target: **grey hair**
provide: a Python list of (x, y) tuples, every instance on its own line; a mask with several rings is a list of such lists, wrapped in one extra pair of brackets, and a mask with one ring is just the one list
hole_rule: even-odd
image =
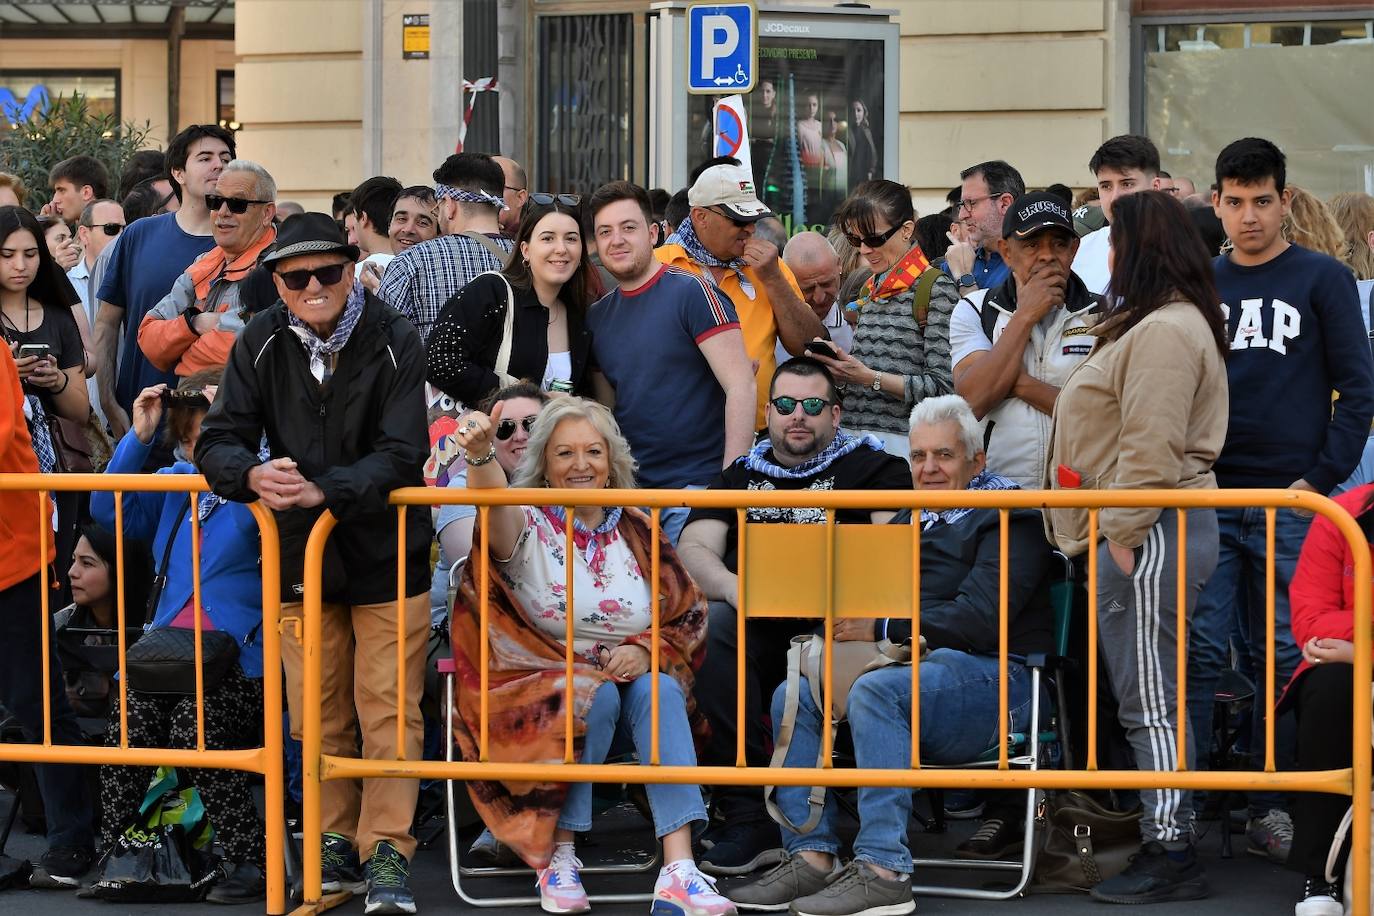
[(926, 398), (916, 404), (910, 415), (909, 430), (914, 432), (919, 425), (934, 425), (950, 421), (955, 422), (959, 429), (959, 434), (965, 453), (965, 458), (971, 459), (983, 450), (983, 435), (979, 424), (969, 404), (960, 396), (952, 394)]
[(233, 172), (244, 172), (254, 176), (255, 182), (254, 193), (258, 199), (276, 202), (277, 187), (274, 179), (264, 167), (252, 161), (240, 159), (235, 159), (224, 165), (221, 175)]
[(634, 489), (636, 465), (627, 442), (609, 409), (597, 402), (579, 397), (567, 396), (552, 399), (540, 412), (530, 431), (525, 453), (511, 480), (511, 487), (547, 487), (545, 451), (556, 427), (565, 420), (582, 419), (590, 423), (606, 441), (609, 453), (609, 487), (619, 489)]

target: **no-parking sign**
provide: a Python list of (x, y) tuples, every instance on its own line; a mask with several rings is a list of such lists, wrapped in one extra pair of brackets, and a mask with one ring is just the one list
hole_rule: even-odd
[(718, 100), (713, 109), (713, 129), (712, 156), (732, 156), (739, 160), (745, 169), (752, 171), (750, 148), (746, 123), (744, 100), (741, 95), (732, 95)]

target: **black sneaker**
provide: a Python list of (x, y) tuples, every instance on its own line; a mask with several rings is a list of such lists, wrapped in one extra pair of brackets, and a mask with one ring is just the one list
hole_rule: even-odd
[(80, 886), (80, 878), (89, 871), (93, 861), (93, 852), (89, 848), (70, 846), (51, 847), (34, 867), (29, 880), (31, 888), (72, 890)]
[(244, 904), (264, 900), (266, 896), (266, 880), (262, 869), (256, 865), (248, 863), (235, 864), (225, 861), (220, 867), (225, 876), (217, 881), (205, 898), (208, 903), (231, 905)]
[(700, 869), (708, 874), (729, 876), (749, 874), (761, 868), (774, 865), (782, 861), (784, 855), (778, 826), (770, 820), (753, 820), (729, 823), (715, 834), (713, 844), (698, 863)]
[(1342, 901), (1342, 889), (1339, 884), (1326, 881), (1324, 875), (1306, 877), (1303, 899), (1295, 905), (1295, 916), (1343, 916), (1345, 910)]
[(322, 840), (322, 893), (331, 894), (346, 891), (358, 895), (366, 886), (362, 876), (362, 870), (356, 849), (348, 838), (336, 833), (324, 833)]
[(995, 860), (1014, 853), (1019, 855), (1024, 849), (1024, 829), (1021, 824), (999, 818), (989, 818), (984, 821), (973, 835), (956, 847), (955, 854), (957, 858), (977, 860)]
[(1200, 899), (1207, 896), (1208, 888), (1204, 870), (1197, 858), (1195, 848), (1188, 847), (1185, 861), (1174, 861), (1158, 841), (1148, 841), (1139, 852), (1131, 856), (1129, 863), (1123, 872), (1100, 883), (1091, 889), (1091, 896), (1102, 903), (1135, 904)]
[(367, 893), (364, 912), (368, 914), (413, 914), (417, 912), (415, 898), (408, 885), (409, 871), (407, 860), (388, 842), (379, 842), (374, 852), (365, 865)]

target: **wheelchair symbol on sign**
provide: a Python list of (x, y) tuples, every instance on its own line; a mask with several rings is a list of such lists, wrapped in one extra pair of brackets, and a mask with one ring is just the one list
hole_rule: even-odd
[(749, 78), (742, 64), (738, 64), (736, 73), (732, 76), (728, 75), (715, 78), (713, 81), (715, 85), (720, 86), (745, 85), (749, 82)]

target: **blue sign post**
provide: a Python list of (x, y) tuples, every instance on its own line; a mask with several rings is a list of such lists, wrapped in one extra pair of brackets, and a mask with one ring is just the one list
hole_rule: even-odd
[(756, 6), (751, 2), (703, 3), (689, 6), (687, 12), (687, 49), (688, 93), (726, 95), (747, 92), (753, 90), (757, 77), (758, 28)]

